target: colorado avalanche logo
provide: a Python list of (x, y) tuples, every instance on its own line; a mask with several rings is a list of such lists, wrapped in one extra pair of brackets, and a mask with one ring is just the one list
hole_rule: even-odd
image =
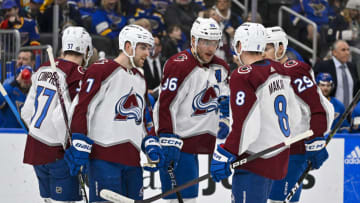
[(212, 111), (216, 111), (218, 107), (217, 97), (218, 97), (220, 90), (218, 86), (216, 85), (213, 86), (204, 88), (201, 92), (197, 94), (193, 100), (192, 105), (192, 107), (194, 111), (192, 115), (193, 116), (197, 116), (203, 114), (205, 114)]
[(135, 93), (133, 93), (133, 88), (132, 88), (129, 93), (120, 98), (116, 105), (115, 110), (116, 115), (114, 119), (114, 120), (119, 121), (125, 121), (129, 119), (135, 119), (135, 121), (137, 125), (141, 124), (142, 119), (143, 105), (144, 102), (142, 98), (139, 94)]
[(238, 68), (238, 73), (241, 74), (246, 74), (251, 72), (252, 68), (251, 66), (245, 65), (246, 66), (242, 66)]
[(286, 68), (291, 68), (297, 66), (299, 63), (297, 61), (293, 60), (290, 60), (288, 61), (284, 64), (285, 69)]
[(177, 57), (176, 59), (173, 60), (179, 62), (187, 60), (188, 58), (186, 54), (181, 54), (178, 56)]

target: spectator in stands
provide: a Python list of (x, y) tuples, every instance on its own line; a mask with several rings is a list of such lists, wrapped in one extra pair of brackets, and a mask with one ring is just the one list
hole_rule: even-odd
[[(317, 32), (319, 32), (322, 26), (328, 24), (330, 15), (334, 15), (334, 12), (330, 6), (327, 0), (298, 0), (293, 4), (292, 9), (295, 11), (315, 22), (317, 26)], [(314, 28), (312, 25), (308, 24), (303, 21), (301, 21), (298, 17), (292, 16), (291, 18), (293, 25), (295, 25), (299, 26), (300, 31), (300, 35), (299, 37), (300, 41), (304, 40), (306, 39), (311, 41), (313, 40), (313, 36)], [(319, 34), (316, 36), (319, 37)]]
[(33, 68), (34, 68), (35, 64), (35, 56), (33, 52), (29, 50), (20, 50), (17, 57), (16, 63), (16, 67), (19, 68), (20, 66), (27, 65)]
[(152, 29), (152, 33), (155, 35), (160, 35), (164, 34), (165, 28), (165, 23), (163, 17), (163, 16), (160, 12), (156, 10), (156, 8), (154, 4), (152, 4), (152, 0), (139, 0), (139, 3), (135, 5), (135, 10), (130, 12), (130, 16), (131, 16), (129, 20), (130, 23), (138, 19), (144, 18), (150, 21)]
[(180, 25), (181, 29), (186, 37), (187, 37), (186, 43), (187, 47), (190, 43), (188, 36), (190, 36), (190, 30), (193, 23), (197, 17), (199, 12), (202, 10), (202, 6), (196, 3), (191, 0), (175, 0), (175, 2), (167, 7), (167, 9), (164, 16), (166, 26), (170, 26), (174, 24)]
[(167, 35), (163, 37), (162, 38), (161, 42), (162, 46), (162, 53), (161, 53), (164, 58), (168, 59), (172, 56), (181, 51), (185, 48), (183, 46), (184, 42), (182, 37), (182, 33), (181, 26), (177, 24), (173, 24), (173, 25), (168, 26), (167, 33)]
[[(59, 21), (59, 31), (70, 25), (76, 26), (74, 25), (82, 26), (82, 21), (80, 13), (78, 7), (72, 4), (70, 4), (65, 0), (55, 0), (56, 2), (59, 6), (59, 14), (60, 12)], [(40, 17), (38, 22), (40, 27), (40, 31), (50, 33), (48, 32), (53, 32), (53, 8), (54, 4), (51, 4), (51, 6), (45, 9), (44, 13)]]
[(78, 7), (81, 15), (82, 20), (83, 19), (89, 17), (95, 12), (96, 8), (97, 8), (96, 3), (97, 0), (68, 0), (68, 3)]
[(173, 0), (152, 0), (152, 2), (155, 6), (158, 12), (159, 11), (163, 16), (167, 8), (171, 3), (172, 5)]
[(332, 47), (332, 59), (316, 63), (314, 69), (315, 75), (322, 72), (328, 73), (334, 78), (333, 83), (334, 81), (334, 89), (329, 96), (334, 96), (343, 103), (346, 108), (352, 100), (353, 97), (359, 88), (359, 82), (358, 73), (356, 67), (353, 63), (349, 62), (350, 55), (350, 51), (349, 46), (347, 42), (342, 40), (337, 40)]
[[(25, 65), (23, 65), (16, 70), (16, 79), (14, 79), (9, 83), (4, 84), (4, 88), (13, 104), (16, 106), (18, 112), (19, 112), (25, 101), (28, 92), (31, 85), (31, 81), (32, 67)], [(6, 102), (3, 96), (0, 95), (0, 128), (21, 128), (21, 126), (18, 122), (15, 116)]]
[(92, 17), (92, 21), (91, 32), (99, 35), (108, 37), (112, 39), (117, 38), (118, 35), (121, 30), (127, 23), (127, 19), (126, 17), (122, 15), (120, 1), (114, 0), (101, 0), (101, 8), (97, 9), (93, 14)]
[(234, 32), (234, 28), (236, 28), (242, 24), (243, 23), (243, 19), (242, 19), (240, 14), (235, 12), (231, 10), (231, 0), (216, 0), (215, 5), (212, 7), (214, 8), (216, 13), (222, 18), (222, 22), (224, 25), (224, 33), (228, 33), (231, 37), (233, 37), (235, 30)]
[[(345, 111), (345, 109), (344, 104), (334, 97), (330, 96), (332, 90), (334, 86), (333, 80), (331, 75), (328, 73), (319, 73), (316, 78), (316, 82), (318, 86), (321, 90), (323, 95), (331, 102), (333, 106), (335, 111), (335, 115), (333, 123), (331, 127), (332, 130), (336, 124), (339, 120), (342, 115)], [(341, 125), (339, 130), (337, 131), (340, 133), (349, 133), (350, 131), (350, 124), (348, 120), (344, 120), (344, 121)]]
[[(252, 13), (250, 12), (245, 16), (243, 17), (246, 23), (247, 22), (253, 22), (252, 19)], [(260, 13), (257, 12), (257, 15), (255, 19), (255, 23), (257, 23), (262, 24), (263, 22), (262, 18), (260, 14)]]
[[(149, 93), (152, 94), (156, 88), (160, 85), (160, 83), (162, 76), (162, 72), (163, 72), (162, 68), (165, 63), (166, 59), (163, 58), (161, 54), (162, 48), (162, 46), (160, 42), (160, 38), (156, 35), (154, 38), (154, 46), (153, 51), (150, 56), (147, 57), (144, 63), (143, 69), (144, 71), (144, 76), (146, 80), (148, 89), (149, 89)], [(155, 95), (153, 95), (156, 101), (157, 96), (156, 93)]]
[(152, 28), (151, 24), (149, 20), (145, 18), (141, 18), (137, 20), (132, 23), (133, 24), (141, 26), (146, 29), (150, 32), (152, 32)]
[(355, 46), (359, 42), (360, 36), (360, 1), (354, 0), (349, 0), (346, 5), (346, 8), (343, 10), (338, 14), (331, 20), (330, 19), (329, 25), (330, 27), (328, 31), (328, 35), (327, 39), (330, 43), (335, 41), (336, 40), (340, 39), (348, 41), (348, 43)]
[(210, 9), (209, 10), (209, 16), (203, 16), (206, 17), (210, 17), (217, 21), (219, 25), (223, 32), (222, 39), (219, 45), (219, 49), (217, 49), (216, 54), (219, 57), (224, 59), (228, 63), (233, 60), (233, 57), (231, 51), (231, 43), (234, 36), (235, 30), (234, 28), (236, 28), (243, 23), (241, 16), (231, 11), (231, 0), (216, 0), (215, 5)]
[(21, 36), (21, 44), (22, 46), (29, 45), (40, 45), (39, 41), (38, 40), (39, 38), (39, 34), (37, 26), (35, 21), (34, 20), (22, 17), (19, 14), (19, 8), (15, 1), (13, 0), (5, 0), (2, 4), (2, 9), (4, 12), (4, 19), (0, 24), (0, 29), (16, 29), (20, 32)]
[(40, 8), (44, 2), (44, 0), (30, 0), (29, 7), (27, 10), (27, 15), (28, 17), (33, 19), (38, 20), (38, 19), (40, 15)]

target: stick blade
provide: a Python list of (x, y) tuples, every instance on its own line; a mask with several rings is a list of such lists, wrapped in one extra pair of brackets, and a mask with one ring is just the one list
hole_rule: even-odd
[(106, 200), (116, 203), (135, 203), (135, 200), (129, 198), (112, 191), (107, 189), (102, 189), (100, 192), (100, 197)]

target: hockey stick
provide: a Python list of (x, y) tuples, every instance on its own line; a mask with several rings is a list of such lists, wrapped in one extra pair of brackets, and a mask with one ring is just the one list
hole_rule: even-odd
[[(184, 189), (200, 182), (209, 178), (210, 178), (210, 173), (202, 176), (198, 178), (192, 180), (186, 183), (164, 193), (159, 194), (144, 200), (134, 200), (127, 197), (121, 195), (110, 190), (104, 189), (100, 191), (100, 196), (105, 199), (117, 203), (149, 203), (158, 200), (171, 194), (175, 193)], [(264, 155), (279, 149), (285, 146), (289, 146), (293, 143), (297, 142), (301, 140), (309, 137), (313, 135), (313, 132), (310, 130), (303, 133), (292, 138), (290, 138), (283, 142), (259, 152), (244, 158), (238, 159), (231, 163), (231, 169), (242, 165), (248, 162), (258, 158)]]
[[(174, 167), (173, 169), (174, 164), (172, 161), (168, 167), (168, 173), (170, 177), (172, 188), (173, 189), (177, 187), (176, 178), (174, 172)], [(177, 198), (179, 203), (183, 203), (183, 201), (182, 197), (180, 193), (180, 191), (178, 191), (176, 192)]]
[[(71, 134), (72, 136), (69, 126), (68, 116), (67, 114), (63, 96), (62, 92), (59, 85), (58, 75), (56, 69), (52, 48), (50, 45), (47, 49), (46, 48), (49, 57), (51, 68), (53, 71), (55, 75), (55, 84), (57, 91), (61, 107), (61, 110), (63, 115), (66, 128), (66, 131), (68, 135), (69, 144), (71, 145)], [(88, 200), (85, 188), (85, 183), (80, 171), (78, 175), (78, 178), (80, 183), (80, 187), (82, 192), (83, 198), (84, 199), (86, 203), (88, 203)], [(66, 144), (62, 147), (64, 147), (64, 151), (66, 147)], [(79, 170), (82, 171), (82, 167)]]
[(0, 81), (0, 92), (5, 99), (5, 100), (9, 106), (11, 110), (16, 118), (18, 122), (21, 126), (26, 132), (27, 134), (28, 132), (28, 128), (24, 123), (22, 120), (20, 115), (15, 106), (8, 95), (5, 89), (1, 83)]
[[(357, 104), (360, 99), (360, 90), (358, 90), (352, 101), (346, 109), (345, 111), (339, 119), (337, 123), (335, 124), (334, 128), (330, 131), (329, 135), (326, 140), (326, 145), (328, 145), (328, 144), (332, 138), (340, 128), (343, 122), (350, 113), (355, 105)], [(301, 185), (304, 180), (311, 169), (312, 166), (311, 162), (308, 162), (308, 166), (307, 167), (298, 180), (288, 194), (283, 202), (284, 203), (289, 203), (292, 198)]]

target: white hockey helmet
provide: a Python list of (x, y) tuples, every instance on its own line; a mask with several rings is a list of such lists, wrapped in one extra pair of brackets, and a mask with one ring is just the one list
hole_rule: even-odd
[[(233, 42), (233, 48), (236, 54), (240, 56), (243, 51), (255, 52), (258, 52), (263, 53), (265, 49), (266, 44), (265, 37), (265, 28), (263, 25), (256, 23), (247, 22), (245, 23), (244, 23), (236, 29)], [(239, 54), (237, 51), (237, 45), (239, 41), (241, 44), (241, 50)]]
[(214, 19), (210, 18), (206, 18), (198, 17), (194, 22), (191, 29), (191, 37), (194, 37), (195, 39), (194, 51), (196, 56), (201, 63), (203, 63), (203, 62), (198, 56), (196, 52), (197, 50), (198, 41), (201, 37), (201, 39), (214, 40), (220, 41), (222, 37), (222, 30), (221, 30), (219, 25), (218, 24)]
[(214, 19), (210, 18), (206, 18), (198, 17), (194, 22), (191, 29), (191, 36), (194, 36), (196, 41), (200, 38), (210, 40), (221, 40), (222, 34), (222, 32), (218, 24)]
[[(267, 44), (271, 43), (274, 45), (275, 51), (275, 59), (277, 60), (281, 59), (285, 55), (288, 44), (288, 39), (287, 35), (284, 30), (280, 27), (278, 26), (274, 26), (276, 27), (272, 27), (266, 28), (266, 42)], [(277, 53), (279, 49), (280, 44), (282, 44), (284, 48), (284, 51), (280, 57), (277, 57)]]
[[(87, 64), (90, 58), (93, 54), (93, 48), (91, 36), (89, 34), (83, 27), (77, 26), (69, 26), (63, 31), (62, 38), (62, 50), (63, 52), (68, 51), (73, 51), (82, 54), (84, 57), (85, 65), (83, 66), (87, 66)], [(87, 49), (88, 51), (87, 55), (86, 56)]]
[[(119, 34), (119, 49), (123, 51), (125, 55), (129, 57), (132, 65), (134, 67), (136, 67), (134, 63), (133, 58), (135, 55), (135, 50), (137, 43), (142, 43), (149, 44), (152, 48), (154, 45), (154, 39), (152, 35), (149, 31), (142, 27), (138, 25), (131, 24), (124, 27)], [(125, 50), (125, 43), (128, 42), (132, 45), (133, 53), (131, 57)]]

